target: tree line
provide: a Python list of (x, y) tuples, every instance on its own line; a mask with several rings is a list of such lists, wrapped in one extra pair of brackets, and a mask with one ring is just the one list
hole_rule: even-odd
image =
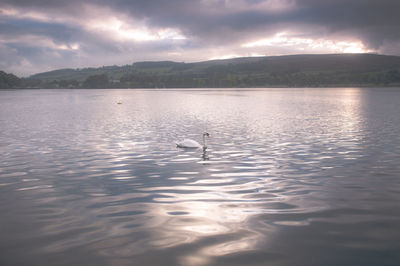
[(44, 81), (36, 79), (27, 79), (10, 82), (15, 85), (19, 84), (26, 87), (41, 88), (230, 88), (273, 87), (319, 87), (342, 86), (400, 86), (400, 70), (389, 70), (366, 73), (356, 73), (336, 71), (328, 72), (315, 72), (269, 73), (248, 73), (244, 74), (216, 72), (212, 73), (194, 74), (189, 73), (175, 74), (136, 73), (126, 74), (117, 79), (111, 78), (106, 74), (92, 75), (81, 81), (73, 79), (67, 80), (60, 80)]
[(201, 88), (292, 87), (318, 87), (349, 86), (400, 86), (400, 57), (368, 54), (332, 54), (328, 55), (302, 55), (250, 58), (241, 58), (209, 61), (194, 63), (180, 63), (168, 61), (154, 62), (138, 62), (131, 65), (94, 68), (74, 69), (61, 69), (37, 74), (27, 78), (19, 78), (14, 75), (0, 72), (0, 88), (136, 88)]

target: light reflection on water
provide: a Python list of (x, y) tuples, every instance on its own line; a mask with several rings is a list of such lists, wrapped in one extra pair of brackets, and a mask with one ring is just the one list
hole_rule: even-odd
[[(0, 248), (5, 251), (0, 260), (3, 264), (122, 265), (288, 265), (295, 263), (302, 265), (395, 265), (399, 262), (400, 216), (397, 205), (399, 201), (400, 145), (399, 91), (395, 89), (345, 89), (194, 90), (58, 90), (0, 91), (0, 147), (1, 151), (0, 174), (0, 210), (4, 217), (0, 222)], [(175, 141), (182, 138), (201, 140), (201, 133), (206, 130), (211, 134), (207, 150), (182, 150), (175, 147)]]

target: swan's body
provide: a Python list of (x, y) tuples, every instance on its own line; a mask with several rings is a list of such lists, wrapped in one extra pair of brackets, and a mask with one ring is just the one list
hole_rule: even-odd
[(182, 148), (200, 148), (201, 146), (197, 141), (190, 139), (184, 139), (184, 140), (176, 142), (177, 147)]
[(203, 149), (205, 149), (207, 148), (206, 144), (206, 140), (205, 138), (206, 136), (209, 137), (209, 133), (205, 132), (204, 134), (203, 132), (203, 145), (200, 145), (197, 141), (190, 139), (185, 139), (181, 141), (177, 141), (176, 144), (178, 148), (199, 148), (203, 147)]

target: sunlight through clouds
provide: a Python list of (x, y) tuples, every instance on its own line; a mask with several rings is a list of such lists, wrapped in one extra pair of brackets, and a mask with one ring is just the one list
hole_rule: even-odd
[(109, 36), (114, 38), (120, 41), (127, 41), (131, 40), (138, 41), (151, 41), (168, 39), (177, 40), (183, 40), (187, 38), (181, 34), (180, 34), (178, 30), (167, 28), (164, 29), (150, 30), (147, 27), (143, 25), (136, 27), (132, 26), (125, 22), (114, 17), (109, 18), (100, 20), (94, 20), (89, 22), (85, 24), (88, 30), (92, 30), (98, 32), (103, 32), (109, 34)]
[(167, 27), (149, 27), (144, 20), (139, 20), (125, 14), (119, 14), (108, 8), (87, 4), (85, 8), (93, 15), (89, 19), (82, 22), (83, 25), (87, 30), (102, 34), (108, 34), (109, 37), (119, 41), (153, 41), (169, 39), (174, 40), (182, 40), (187, 38), (182, 35), (178, 29)]
[(279, 32), (271, 38), (262, 39), (255, 41), (242, 44), (242, 47), (246, 48), (263, 47), (274, 47), (278, 46), (289, 47), (293, 48), (295, 50), (307, 52), (319, 51), (323, 51), (337, 53), (366, 53), (373, 52), (373, 50), (367, 49), (361, 41), (339, 41), (324, 39), (315, 39), (307, 38), (293, 37), (286, 32)]

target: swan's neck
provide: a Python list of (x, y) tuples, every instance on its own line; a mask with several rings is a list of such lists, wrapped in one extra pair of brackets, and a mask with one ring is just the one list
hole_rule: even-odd
[(206, 146), (206, 137), (203, 133), (203, 148), (207, 147)]

